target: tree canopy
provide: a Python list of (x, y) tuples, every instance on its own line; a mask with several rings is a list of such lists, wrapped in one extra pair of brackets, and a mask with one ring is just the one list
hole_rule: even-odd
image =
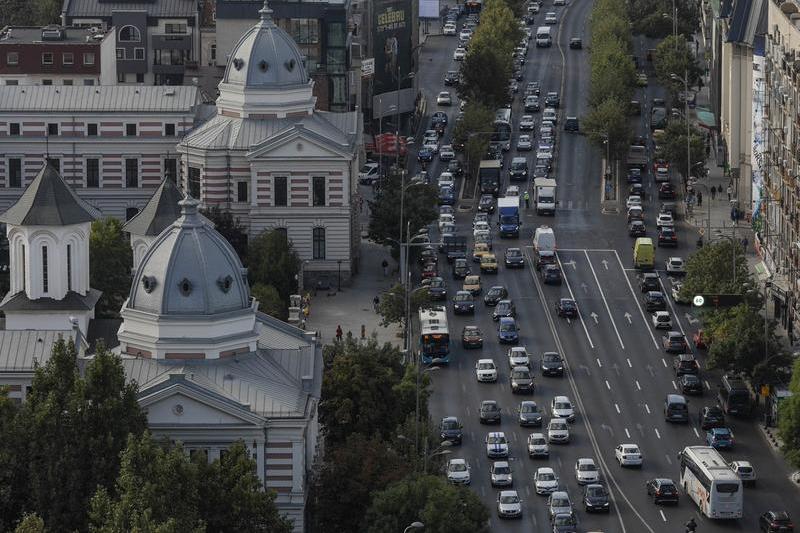
[(781, 402), (778, 421), (780, 436), (783, 442), (783, 450), (788, 461), (796, 467), (800, 467), (800, 359), (796, 359), (794, 363), (789, 389), (792, 393), (791, 397), (785, 399)]
[[(406, 314), (405, 297), (406, 293), (405, 288), (402, 284), (398, 283), (381, 295), (378, 311), (382, 318), (381, 325), (386, 327), (392, 324), (405, 322)], [(411, 289), (409, 307), (410, 309), (409, 316), (414, 318), (419, 309), (430, 307), (432, 303), (429, 292), (423, 288)]]
[(99, 290), (103, 293), (96, 307), (96, 314), (100, 317), (117, 317), (122, 306), (129, 294), (131, 287), (131, 272), (133, 261), (133, 257), (129, 239), (122, 229), (122, 224), (118, 219), (110, 217), (94, 221), (91, 226), (90, 245), (90, 286)]
[[(660, 84), (669, 90), (675, 101), (677, 94), (685, 89), (683, 79), (688, 79), (688, 85), (690, 89), (697, 86), (700, 80), (701, 70), (687, 39), (682, 35), (675, 36), (671, 35), (661, 41), (656, 47), (656, 54), (653, 61), (657, 77)], [(676, 79), (673, 74), (680, 78)]]
[(740, 244), (726, 239), (709, 243), (699, 249), (688, 258), (686, 264), (686, 275), (681, 290), (681, 298), (690, 300), (694, 295), (703, 294), (746, 294), (752, 287), (752, 282), (743, 248)]
[(219, 233), (223, 235), (236, 251), (241, 261), (246, 264), (247, 246), (247, 233), (239, 218), (234, 216), (229, 209), (223, 209), (216, 205), (214, 205), (209, 208), (201, 211), (204, 216), (214, 223), (215, 228)]
[(289, 301), (289, 296), (297, 291), (298, 285), (297, 276), (300, 270), (301, 261), (284, 232), (278, 231), (265, 231), (252, 240), (248, 247), (248, 254), (247, 261), (249, 282), (253, 285), (261, 284), (274, 287), (278, 294), (283, 305), (287, 308)]
[(464, 111), (463, 119), (455, 125), (453, 135), (454, 145), (463, 145), (467, 161), (467, 176), (471, 177), (475, 170), (479, 169), (479, 163), (488, 149), (493, 126), (494, 112), (488, 107), (477, 101), (468, 101)]

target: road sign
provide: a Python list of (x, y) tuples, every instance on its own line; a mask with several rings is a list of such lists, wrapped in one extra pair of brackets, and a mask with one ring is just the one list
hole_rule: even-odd
[(370, 77), (374, 75), (375, 69), (375, 59), (373, 58), (362, 59), (361, 68), (361, 77)]
[(697, 295), (693, 298), (693, 302), (694, 306), (701, 307), (703, 306), (705, 302), (705, 298), (701, 295)]
[(743, 302), (743, 296), (736, 294), (705, 294), (701, 295), (695, 295), (692, 301), (694, 306), (699, 307), (712, 307), (716, 308), (723, 307), (733, 307)]
[(700, 236), (702, 237), (703, 236), (705, 232), (704, 228), (700, 228), (698, 231)]

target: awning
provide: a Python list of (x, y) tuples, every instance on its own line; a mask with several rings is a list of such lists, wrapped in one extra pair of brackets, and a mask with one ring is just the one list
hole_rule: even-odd
[(716, 124), (715, 117), (714, 113), (710, 111), (706, 108), (699, 108), (699, 107), (695, 110), (698, 126), (711, 130), (716, 129)]

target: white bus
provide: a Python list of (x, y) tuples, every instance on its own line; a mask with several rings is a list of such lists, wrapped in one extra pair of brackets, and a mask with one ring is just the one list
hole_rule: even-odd
[(698, 506), (701, 512), (710, 519), (737, 519), (742, 517), (743, 509), (743, 492), (741, 480), (735, 472), (730, 468), (717, 450), (712, 447), (704, 446), (689, 446), (679, 453), (680, 467), (680, 483), (686, 493)]
[(496, 111), (493, 126), (493, 132), (490, 141), (490, 145), (505, 152), (510, 150), (512, 130), (512, 116), (510, 108), (501, 108)]
[(428, 309), (419, 310), (420, 332), (419, 345), (423, 364), (446, 364), (450, 362), (449, 334), (446, 309), (443, 307), (436, 307)]

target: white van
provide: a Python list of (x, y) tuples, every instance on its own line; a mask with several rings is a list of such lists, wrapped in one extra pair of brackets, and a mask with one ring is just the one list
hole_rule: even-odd
[(550, 47), (552, 43), (551, 32), (551, 27), (547, 26), (541, 26), (537, 28), (536, 37), (536, 47)]

